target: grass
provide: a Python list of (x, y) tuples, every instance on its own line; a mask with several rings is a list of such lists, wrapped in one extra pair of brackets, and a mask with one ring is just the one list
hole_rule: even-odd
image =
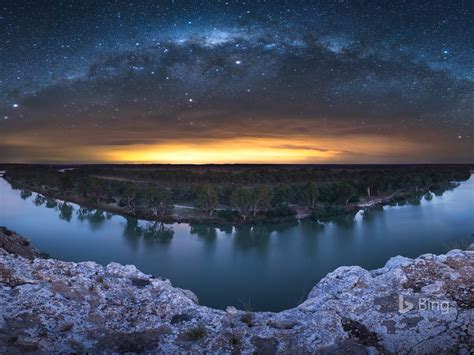
[(185, 336), (188, 340), (193, 341), (197, 341), (205, 337), (206, 335), (206, 330), (204, 326), (197, 326), (195, 327), (190, 329), (185, 332)]
[(241, 316), (241, 321), (246, 324), (247, 324), (248, 327), (252, 327), (253, 326), (254, 314), (250, 312), (247, 312)]

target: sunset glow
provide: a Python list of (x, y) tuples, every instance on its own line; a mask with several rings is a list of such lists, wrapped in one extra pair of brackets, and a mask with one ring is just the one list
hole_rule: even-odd
[(236, 139), (195, 142), (173, 143), (150, 145), (133, 145), (125, 147), (105, 148), (96, 148), (101, 152), (100, 159), (106, 161), (128, 163), (189, 163), (194, 164), (211, 163), (316, 163), (343, 162), (348, 160), (377, 161), (379, 154), (386, 156), (408, 154), (416, 147), (423, 150), (428, 150), (429, 146), (425, 147), (408, 142), (396, 142), (389, 139), (373, 137), (367, 144), (367, 138), (361, 137), (353, 137), (345, 140), (337, 139), (325, 139), (295, 138), (286, 140), (279, 138), (260, 138), (256, 137), (252, 139)]

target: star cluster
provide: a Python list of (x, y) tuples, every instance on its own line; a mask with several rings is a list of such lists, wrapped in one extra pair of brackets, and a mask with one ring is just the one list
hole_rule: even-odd
[[(317, 151), (338, 150), (337, 162), (471, 161), (474, 106), (474, 10), (470, 1), (272, 1), (71, 1), (46, 2), (2, 1), (0, 13), (0, 35), (2, 64), (0, 71), (0, 148), (3, 161), (101, 161), (105, 159), (99, 152), (149, 145), (159, 150), (159, 145), (180, 142), (205, 144), (237, 138), (268, 139), (299, 151), (302, 140), (307, 149)], [(407, 148), (390, 151), (389, 147), (364, 149), (363, 141), (383, 140), (385, 136), (388, 144)], [(306, 162), (323, 161), (309, 158)]]

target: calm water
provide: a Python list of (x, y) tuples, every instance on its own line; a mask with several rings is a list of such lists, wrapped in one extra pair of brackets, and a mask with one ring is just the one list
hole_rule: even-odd
[(149, 222), (128, 220), (121, 216), (85, 210), (71, 203), (73, 210), (50, 201), (41, 201), (34, 193), (30, 196), (21, 195), (21, 191), (15, 190), (4, 180), (0, 178), (0, 224), (29, 237), (38, 248), (55, 258), (72, 261), (94, 260), (104, 265), (112, 261), (124, 264), (134, 264), (142, 271), (170, 279), (175, 286), (190, 289), (198, 295), (201, 304), (222, 308), (232, 304), (238, 308), (249, 307), (254, 310), (279, 310), (291, 307), (304, 300), (314, 284), (329, 272), (342, 265), (358, 265), (370, 269), (383, 266), (391, 256), (400, 255), (415, 257), (426, 252), (441, 253), (461, 243), (474, 242), (474, 178), (472, 177), (458, 187), (430, 200), (423, 199), (420, 204), (391, 207), (365, 215), (359, 212), (353, 220), (347, 219), (322, 225), (306, 223), (292, 225), (222, 230), (201, 226), (182, 224), (167, 225), (165, 230), (155, 229), (153, 234)]

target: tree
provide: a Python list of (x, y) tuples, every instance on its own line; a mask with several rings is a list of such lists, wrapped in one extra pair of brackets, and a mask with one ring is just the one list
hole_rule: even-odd
[(103, 180), (98, 178), (92, 178), (90, 182), (90, 194), (93, 199), (96, 203), (98, 206), (99, 204), (103, 198), (105, 190), (105, 184)]
[(319, 191), (317, 185), (313, 182), (309, 182), (304, 188), (303, 195), (304, 201), (307, 206), (311, 208), (314, 208), (319, 197)]
[(334, 186), (336, 201), (339, 203), (347, 204), (351, 199), (352, 198), (356, 195), (357, 191), (350, 183), (346, 182), (341, 182), (334, 185), (336, 186)]
[(373, 175), (376, 173), (373, 173), (368, 177), (366, 181), (367, 185), (367, 194), (369, 199), (374, 191), (375, 190), (378, 195), (378, 190), (381, 180), (379, 176), (377, 175)]
[(90, 182), (89, 178), (85, 177), (87, 178), (82, 178), (80, 179), (77, 187), (79, 195), (86, 200), (89, 193), (90, 187)]
[(195, 205), (198, 209), (202, 210), (211, 216), (218, 203), (218, 195), (215, 189), (212, 185), (208, 184), (203, 184), (205, 185), (198, 186), (195, 193)]
[(60, 189), (66, 193), (74, 187), (73, 182), (71, 176), (66, 172), (65, 172), (60, 176), (59, 183)]
[(170, 214), (174, 206), (171, 203), (171, 194), (168, 190), (159, 188), (152, 188), (147, 191), (146, 196), (146, 203), (151, 207), (152, 213), (154, 217), (163, 217)]
[(136, 207), (136, 203), (138, 192), (137, 188), (136, 188), (135, 184), (131, 183), (132, 182), (127, 182), (127, 183), (124, 190), (124, 194), (126, 201), (125, 201), (127, 208), (128, 212), (133, 215), (135, 215)]
[(235, 207), (245, 221), (253, 209), (254, 203), (251, 189), (246, 187), (242, 187), (234, 190), (231, 197), (231, 203), (233, 207)]
[(273, 189), (273, 202), (275, 205), (288, 204), (290, 200), (291, 195), (291, 191), (289, 187), (285, 185), (281, 185), (276, 187)]
[(271, 193), (270, 189), (266, 186), (260, 186), (262, 187), (258, 187), (251, 189), (252, 197), (252, 202), (253, 206), (252, 208), (254, 217), (258, 211), (266, 211), (269, 207), (270, 209), (271, 197)]

